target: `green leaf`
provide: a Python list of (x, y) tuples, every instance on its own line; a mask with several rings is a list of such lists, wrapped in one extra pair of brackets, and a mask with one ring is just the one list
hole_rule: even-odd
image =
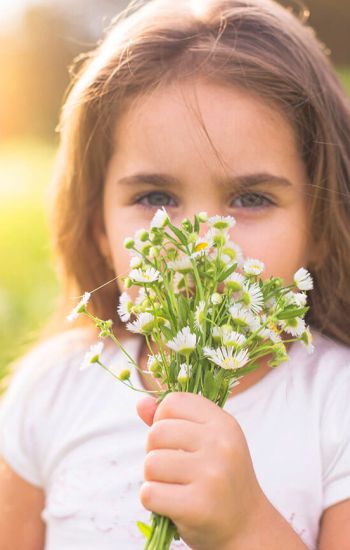
[(194, 232), (199, 233), (200, 226), (198, 216), (196, 215), (195, 214), (194, 230)]
[(167, 327), (165, 326), (161, 326), (160, 329), (161, 333), (165, 336), (167, 340), (171, 340), (173, 338), (173, 334), (171, 330)]
[(152, 530), (151, 526), (147, 525), (144, 523), (140, 521), (137, 521), (137, 525), (142, 534), (146, 537), (147, 540), (150, 540), (152, 532)]
[(178, 297), (178, 304), (180, 317), (181, 321), (183, 324), (187, 324), (189, 319), (189, 312), (188, 301), (184, 296), (180, 294)]
[(205, 373), (204, 382), (204, 390), (205, 394), (208, 398), (209, 399), (213, 401), (216, 399), (218, 391), (218, 386), (213, 373), (209, 370), (208, 369)]
[[(165, 291), (165, 297), (167, 304), (169, 313), (174, 326), (176, 326), (176, 318), (174, 313), (173, 310), (172, 304), (169, 297), (167, 293)], [(165, 316), (166, 318), (166, 313)]]
[(178, 238), (182, 244), (186, 245), (188, 244), (188, 240), (185, 235), (184, 233), (175, 226), (173, 226), (170, 222), (168, 225), (173, 232)]
[(221, 282), (225, 280), (229, 275), (235, 271), (237, 267), (237, 263), (234, 263), (233, 265), (222, 273), (221, 274), (218, 279), (218, 282)]
[(276, 315), (277, 319), (281, 320), (290, 319), (299, 316), (303, 316), (309, 309), (309, 307), (300, 308), (296, 308), (292, 307), (293, 308), (288, 308), (286, 309), (282, 312)]

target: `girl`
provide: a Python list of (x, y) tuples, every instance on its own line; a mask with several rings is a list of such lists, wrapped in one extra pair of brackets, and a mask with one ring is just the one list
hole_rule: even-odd
[[(129, 256), (122, 241), (137, 229), (148, 226), (157, 208), (164, 205), (175, 224), (199, 211), (234, 216), (238, 222), (231, 235), (246, 255), (265, 262), (265, 276), (282, 276), (287, 285), (298, 267), (309, 267), (315, 281), (308, 321), (313, 326), (315, 351), (309, 356), (299, 344), (290, 346), (289, 361), (272, 371), (263, 360), (259, 370), (245, 375), (222, 410), (202, 396), (181, 393), (170, 395), (157, 407), (151, 396), (142, 399), (96, 367), (81, 373), (79, 366), (88, 345), (98, 337), (90, 325), (64, 330), (32, 351), (23, 361), (2, 404), (1, 430), (0, 513), (1, 550), (142, 549), (143, 539), (136, 526), (136, 520), (148, 521), (149, 510), (172, 517), (183, 540), (173, 546), (203, 550), (303, 550), (345, 550), (350, 544), (350, 413), (348, 394), (350, 386), (350, 296), (347, 279), (350, 268), (350, 114), (348, 101), (314, 33), (290, 12), (270, 0), (150, 0), (115, 21), (104, 41), (85, 60), (62, 108), (61, 141), (54, 178), (53, 230), (65, 292), (65, 316), (75, 304), (73, 298), (129, 271)], [(147, 358), (143, 338), (126, 334), (116, 314), (116, 294), (123, 289), (107, 284), (92, 294), (90, 310), (101, 318), (113, 318), (116, 334), (145, 371)], [(102, 360), (117, 371), (125, 366), (125, 358), (113, 348), (106, 349)], [(132, 381), (139, 389), (150, 393), (156, 386), (146, 371), (141, 377), (134, 371)]]

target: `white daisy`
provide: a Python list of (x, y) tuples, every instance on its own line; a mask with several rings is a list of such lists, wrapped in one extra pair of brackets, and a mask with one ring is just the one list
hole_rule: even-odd
[(193, 245), (192, 252), (190, 256), (192, 258), (194, 258), (207, 252), (208, 252), (213, 245), (212, 237), (209, 231), (207, 234), (203, 237), (198, 237), (194, 243)]
[(236, 331), (223, 331), (223, 335), (222, 340), (224, 346), (228, 346), (237, 347), (241, 346), (245, 343), (246, 339), (246, 337), (242, 334)]
[(249, 327), (252, 332), (255, 332), (259, 328), (260, 324), (258, 318), (254, 315), (247, 309), (239, 304), (235, 304), (229, 308), (229, 310), (232, 319), (236, 325), (244, 327)]
[(203, 324), (205, 320), (205, 305), (206, 305), (204, 300), (201, 300), (198, 304), (194, 314), (195, 321), (195, 325), (201, 332), (203, 328)]
[(304, 332), (301, 337), (301, 342), (304, 346), (308, 352), (310, 354), (314, 352), (314, 345), (312, 344), (313, 340), (313, 337), (309, 328), (307, 326)]
[(117, 311), (120, 318), (123, 322), (129, 321), (131, 315), (133, 304), (133, 303), (130, 297), (127, 292), (123, 292), (120, 296), (119, 300), (119, 304), (117, 307)]
[(144, 270), (140, 269), (135, 269), (131, 271), (130, 270), (129, 277), (130, 279), (135, 282), (142, 283), (151, 283), (161, 279), (161, 275), (160, 275), (159, 271), (158, 271), (152, 267), (149, 267)]
[(191, 271), (193, 268), (190, 258), (187, 256), (185, 256), (181, 258), (173, 261), (169, 261), (167, 266), (171, 269), (172, 269), (181, 273), (189, 271)]
[(294, 337), (297, 337), (301, 336), (306, 329), (305, 321), (299, 317), (294, 317), (296, 318), (280, 321), (279, 324), (283, 330)]
[(178, 334), (171, 340), (166, 343), (168, 347), (176, 352), (186, 355), (190, 354), (196, 347), (197, 340), (195, 334), (191, 333), (190, 328), (186, 326), (178, 332)]
[(228, 216), (224, 217), (224, 216), (215, 215), (215, 216), (209, 218), (207, 222), (208, 225), (212, 228), (216, 230), (223, 231), (225, 232), (232, 228), (235, 225), (236, 221), (232, 216)]
[(139, 256), (134, 256), (130, 259), (130, 263), (129, 264), (131, 269), (136, 269), (141, 267), (142, 263), (142, 258)]
[(231, 347), (220, 347), (216, 349), (212, 349), (208, 347), (204, 347), (203, 350), (205, 356), (212, 362), (221, 367), (225, 369), (233, 370), (238, 369), (244, 366), (249, 360), (249, 353), (247, 349), (245, 349), (238, 351)]
[(238, 267), (242, 266), (244, 262), (244, 257), (241, 248), (237, 244), (230, 240), (227, 240), (222, 250), (222, 254), (227, 256), (231, 258), (231, 260), (237, 263)]
[(229, 334), (232, 332), (232, 328), (230, 325), (226, 324), (225, 325), (219, 326), (214, 326), (211, 331), (211, 332), (214, 342), (219, 342), (223, 340), (224, 335)]
[(221, 304), (223, 299), (223, 295), (219, 293), (216, 292), (211, 295), (210, 300), (213, 305), (217, 305)]
[(84, 370), (92, 364), (98, 362), (104, 346), (104, 342), (98, 342), (98, 343), (91, 346), (89, 350), (84, 356), (82, 363), (80, 367), (80, 370)]
[(69, 322), (73, 321), (78, 317), (80, 313), (82, 313), (86, 310), (86, 306), (90, 299), (91, 295), (91, 293), (87, 292), (85, 292), (82, 298), (75, 308), (72, 311), (67, 317), (67, 319)]
[(246, 281), (243, 285), (243, 296), (242, 296), (244, 303), (248, 308), (250, 310), (254, 313), (259, 313), (262, 309), (264, 303), (263, 294), (258, 283), (250, 284)]
[(153, 218), (150, 224), (151, 228), (164, 228), (167, 224), (169, 221), (169, 217), (164, 207), (160, 208), (162, 209), (158, 209)]
[(147, 371), (153, 375), (153, 376), (158, 377), (161, 373), (161, 371), (163, 367), (163, 360), (161, 354), (159, 353), (160, 354), (150, 355), (148, 356), (147, 367)]
[(192, 366), (185, 363), (182, 363), (180, 366), (180, 370), (178, 374), (177, 379), (179, 383), (184, 384), (188, 382), (192, 368)]
[(294, 282), (298, 289), (303, 291), (307, 291), (313, 289), (313, 282), (312, 278), (310, 274), (306, 269), (302, 267), (294, 274)]
[(243, 289), (243, 285), (246, 279), (243, 275), (237, 272), (233, 272), (223, 281), (226, 286), (230, 289), (234, 291), (239, 291)]
[(268, 321), (268, 320), (267, 316), (263, 314), (261, 317), (261, 321), (262, 325), (266, 323), (268, 324), (264, 327), (260, 328), (258, 335), (264, 339), (268, 339), (275, 343), (278, 343), (282, 341), (278, 327), (271, 321)]
[(248, 259), (244, 262), (243, 267), (243, 269), (246, 275), (259, 275), (263, 272), (264, 268), (264, 263), (257, 259)]
[(130, 332), (143, 334), (147, 334), (152, 331), (154, 327), (154, 323), (155, 319), (153, 315), (147, 312), (145, 312), (140, 314), (134, 322), (127, 324), (127, 328)]
[(284, 298), (286, 301), (288, 305), (295, 305), (299, 307), (304, 307), (306, 304), (307, 300), (307, 296), (304, 292), (296, 293), (298, 292), (289, 291), (289, 292), (285, 294)]

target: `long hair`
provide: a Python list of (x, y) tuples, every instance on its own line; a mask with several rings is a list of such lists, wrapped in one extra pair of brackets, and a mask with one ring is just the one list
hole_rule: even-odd
[[(59, 271), (63, 286), (62, 302), (56, 320), (65, 316), (76, 303), (71, 298), (101, 286), (116, 276), (100, 251), (94, 235), (94, 225), (101, 214), (103, 189), (107, 165), (113, 149), (112, 133), (119, 115), (133, 99), (172, 81), (201, 75), (218, 84), (237, 86), (258, 96), (281, 111), (293, 126), (308, 178), (309, 212), (312, 235), (325, 251), (317, 264), (308, 266), (315, 280), (315, 288), (311, 293), (311, 306), (307, 319), (312, 326), (343, 343), (350, 345), (350, 124), (349, 102), (324, 51), (313, 30), (288, 10), (271, 0), (177, 0), (153, 0), (134, 3), (113, 21), (104, 38), (94, 50), (78, 58), (72, 66), (72, 82), (67, 92), (58, 127), (61, 138), (52, 180), (53, 197), (51, 210), (53, 244), (57, 254)], [(111, 318), (118, 329), (116, 310), (118, 290), (115, 282), (105, 286), (91, 296), (91, 311), (102, 318)]]

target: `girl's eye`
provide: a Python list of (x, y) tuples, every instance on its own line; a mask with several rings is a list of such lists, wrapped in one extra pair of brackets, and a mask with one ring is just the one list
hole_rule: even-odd
[(273, 205), (272, 200), (265, 196), (261, 194), (257, 193), (247, 193), (241, 195), (235, 199), (232, 204), (233, 207), (244, 208), (258, 208), (265, 207)]
[(158, 192), (151, 192), (140, 197), (136, 199), (135, 203), (150, 207), (168, 207), (176, 205), (174, 199), (168, 194), (164, 192), (156, 191)]

